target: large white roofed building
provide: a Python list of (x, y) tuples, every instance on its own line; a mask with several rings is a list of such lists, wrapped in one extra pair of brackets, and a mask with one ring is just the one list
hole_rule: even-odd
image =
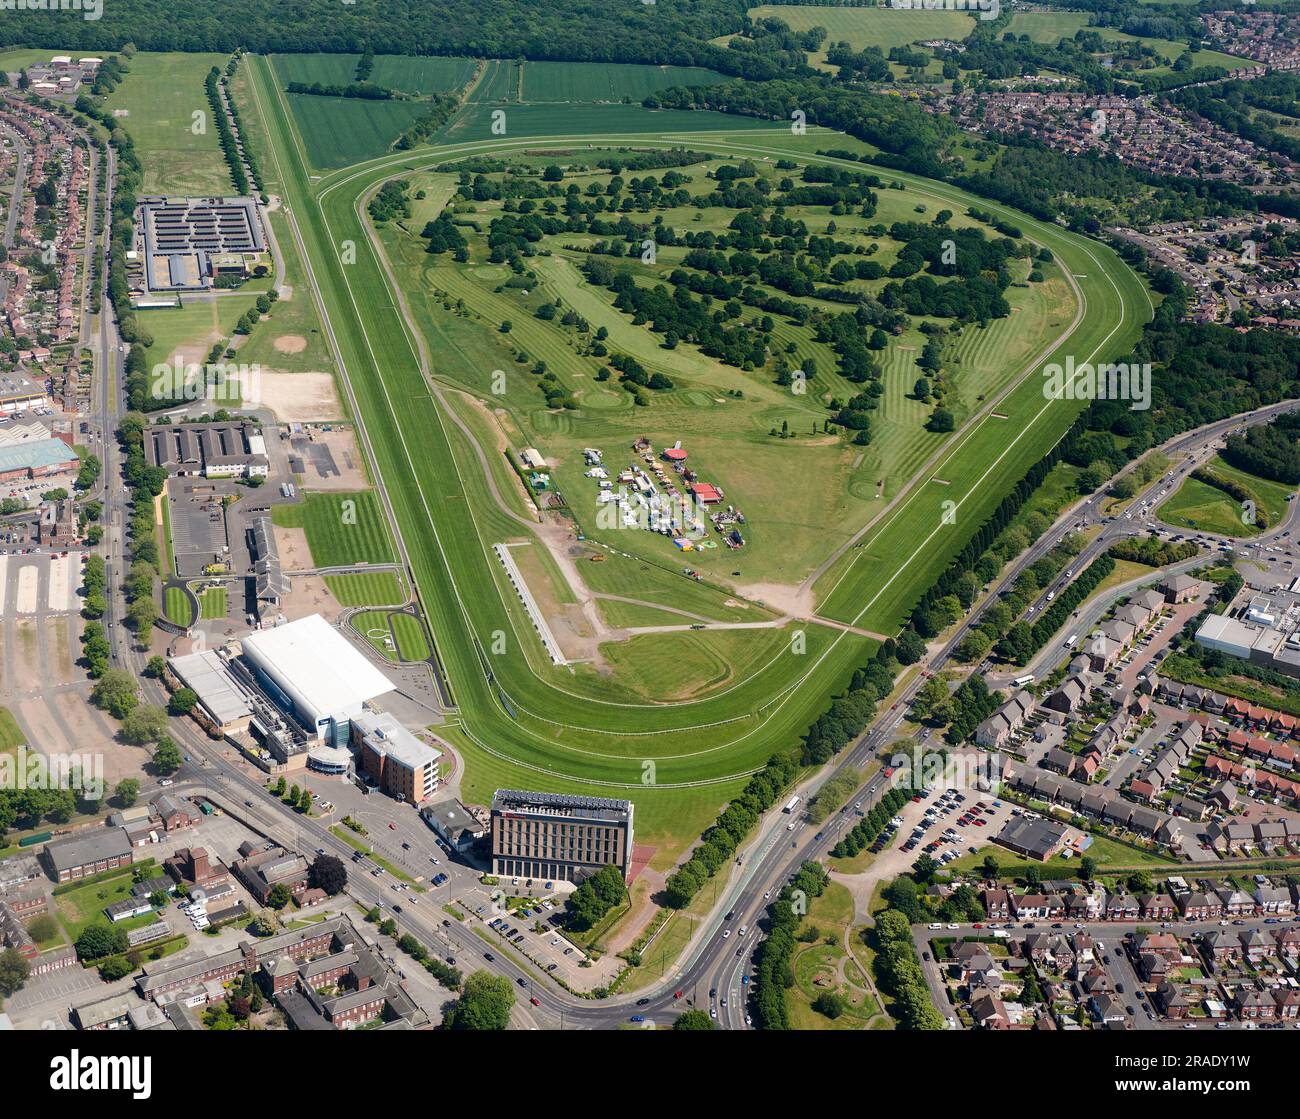
[(394, 684), (319, 614), (250, 634), (241, 641), (243, 656), (259, 681), (278, 704), (291, 713), (308, 731), (314, 729), (318, 739), (335, 746), (347, 745), (351, 719), (360, 715), (366, 702), (394, 690)]

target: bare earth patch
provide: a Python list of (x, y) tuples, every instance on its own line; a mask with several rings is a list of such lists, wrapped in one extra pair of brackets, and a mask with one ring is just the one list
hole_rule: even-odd
[(301, 335), (287, 334), (274, 339), (273, 346), (277, 352), (287, 354), (294, 354), (302, 352), (307, 346), (307, 339)]
[(281, 610), (287, 620), (295, 620), (313, 614), (321, 614), (327, 621), (334, 622), (340, 613), (339, 604), (328, 588), (323, 578), (316, 576), (294, 576), (290, 582), (290, 594), (282, 601)]
[(291, 572), (295, 570), (311, 570), (313, 562), (305, 530), (300, 528), (293, 528), (276, 525), (273, 530), (278, 552), (285, 570)]
[(288, 373), (262, 370), (260, 380), (260, 404), (270, 409), (279, 421), (313, 423), (340, 419), (343, 414), (333, 379), (327, 372)]
[(814, 613), (815, 602), (810, 588), (775, 583), (757, 582), (738, 586), (746, 597), (780, 613), (796, 617), (809, 617)]

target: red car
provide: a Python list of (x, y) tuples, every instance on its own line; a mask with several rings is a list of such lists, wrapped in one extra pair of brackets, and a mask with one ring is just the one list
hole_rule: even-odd
[(673, 998), (678, 999), (682, 998), (684, 992), (682, 990), (674, 991)]
[(394, 822), (390, 822), (388, 826), (390, 830), (396, 830), (396, 826)]
[(530, 1003), (534, 1006), (540, 1006), (539, 1000), (535, 996), (530, 998)]

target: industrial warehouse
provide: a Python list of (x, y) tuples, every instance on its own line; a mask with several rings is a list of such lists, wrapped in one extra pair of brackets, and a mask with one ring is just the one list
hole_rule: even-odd
[(1196, 641), (1207, 648), (1263, 666), (1293, 677), (1300, 677), (1300, 577), (1287, 587), (1265, 592), (1245, 588), (1227, 611), (1222, 614), (1209, 613), (1196, 633)]

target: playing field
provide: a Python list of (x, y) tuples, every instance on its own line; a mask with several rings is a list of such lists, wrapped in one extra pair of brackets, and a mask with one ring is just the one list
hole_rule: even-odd
[(300, 505), (276, 505), (273, 509), (273, 520), (278, 526), (304, 528), (315, 566), (321, 568), (349, 566), (361, 563), (390, 563), (394, 558), (386, 526), (375, 495), (367, 490), (350, 493), (312, 493)]
[(256, 301), (256, 294), (235, 293), (208, 300), (196, 300), (175, 308), (145, 310), (136, 312), (137, 321), (154, 339), (147, 352), (151, 367), (158, 364), (173, 364), (179, 360), (182, 364), (203, 363), (215, 342), (230, 340), (240, 318)]
[(105, 107), (117, 117), (130, 134), (145, 174), (140, 194), (168, 194), (198, 196), (227, 195), (233, 189), (228, 167), (220, 147), (203, 83), (212, 65), (225, 67), (227, 55), (139, 52), (129, 61), (129, 74), (106, 100)]
[[(295, 139), (287, 111), (263, 59), (252, 59), (254, 110), (264, 113), (279, 176), (297, 215), (313, 275), (320, 286), (369, 438), (407, 547), (417, 592), (457, 698), (459, 722), (446, 731), (469, 765), (462, 794), (473, 797), (511, 783), (544, 789), (633, 790), (647, 842), (663, 843), (654, 865), (670, 865), (683, 844), (775, 748), (792, 744), (875, 646), (870, 637), (816, 625), (801, 653), (777, 654), (727, 680), (718, 666), (699, 698), (647, 701), (624, 686), (618, 700), (595, 694), (581, 674), (539, 663), (539, 645), (490, 552), (491, 542), (528, 540), (534, 531), (514, 499), (491, 493), (486, 478), (501, 478), (496, 450), (476, 428), (461, 429), (426, 378), (419, 355), (429, 347), (423, 325), (441, 304), (435, 292), (392, 285), (362, 213), (367, 192), (390, 175), (495, 147), (490, 141), (412, 152), (316, 180)], [(984, 466), (957, 463), (949, 479), (965, 529), (934, 540), (924, 506), (896, 547), (854, 572), (856, 602), (863, 603), (899, 583), (895, 615), (978, 524), (977, 508), (995, 505), (1016, 473), (1068, 425), (1072, 412), (1053, 410), (1040, 423), (1014, 408), (1011, 422), (983, 444)], [(1080, 354), (1102, 345), (1126, 345), (1149, 309), (1138, 285), (1130, 286), (1112, 257), (1054, 227), (1043, 226), (945, 187), (891, 171), (929, 210), (977, 205), (1014, 220), (1062, 262), (1063, 284), (1075, 277), (1090, 314), (1061, 328)], [(733, 129), (689, 142), (707, 149), (774, 158), (806, 156), (810, 137), (783, 148), (779, 132), (747, 133)], [(619, 673), (642, 671), (647, 689), (666, 686), (674, 635), (658, 635), (643, 665), (619, 665)], [(744, 642), (718, 641), (708, 634), (716, 666), (738, 664)], [(703, 410), (718, 386), (686, 386), (684, 403)], [(785, 460), (786, 485), (794, 485), (805, 461), (803, 445)], [(342, 268), (334, 247), (347, 238), (359, 247), (356, 264)], [(734, 462), (705, 460), (709, 473), (742, 475)], [(451, 349), (436, 349), (430, 377), (456, 359)], [(633, 593), (653, 610), (671, 608), (669, 600)], [(913, 493), (896, 506), (895, 523), (920, 500)], [(527, 300), (536, 296), (496, 292), (489, 283), (486, 296)], [(507, 139), (494, 145), (542, 147), (536, 140)], [(576, 143), (573, 135), (548, 142), (559, 150)], [(552, 437), (564, 439), (563, 422), (555, 422)], [(667, 567), (655, 587), (671, 587)], [(674, 142), (649, 135), (638, 144)], [(835, 146), (837, 138), (825, 134), (820, 146)], [(528, 314), (512, 317), (520, 332)], [(593, 402), (605, 393), (588, 385)]]

